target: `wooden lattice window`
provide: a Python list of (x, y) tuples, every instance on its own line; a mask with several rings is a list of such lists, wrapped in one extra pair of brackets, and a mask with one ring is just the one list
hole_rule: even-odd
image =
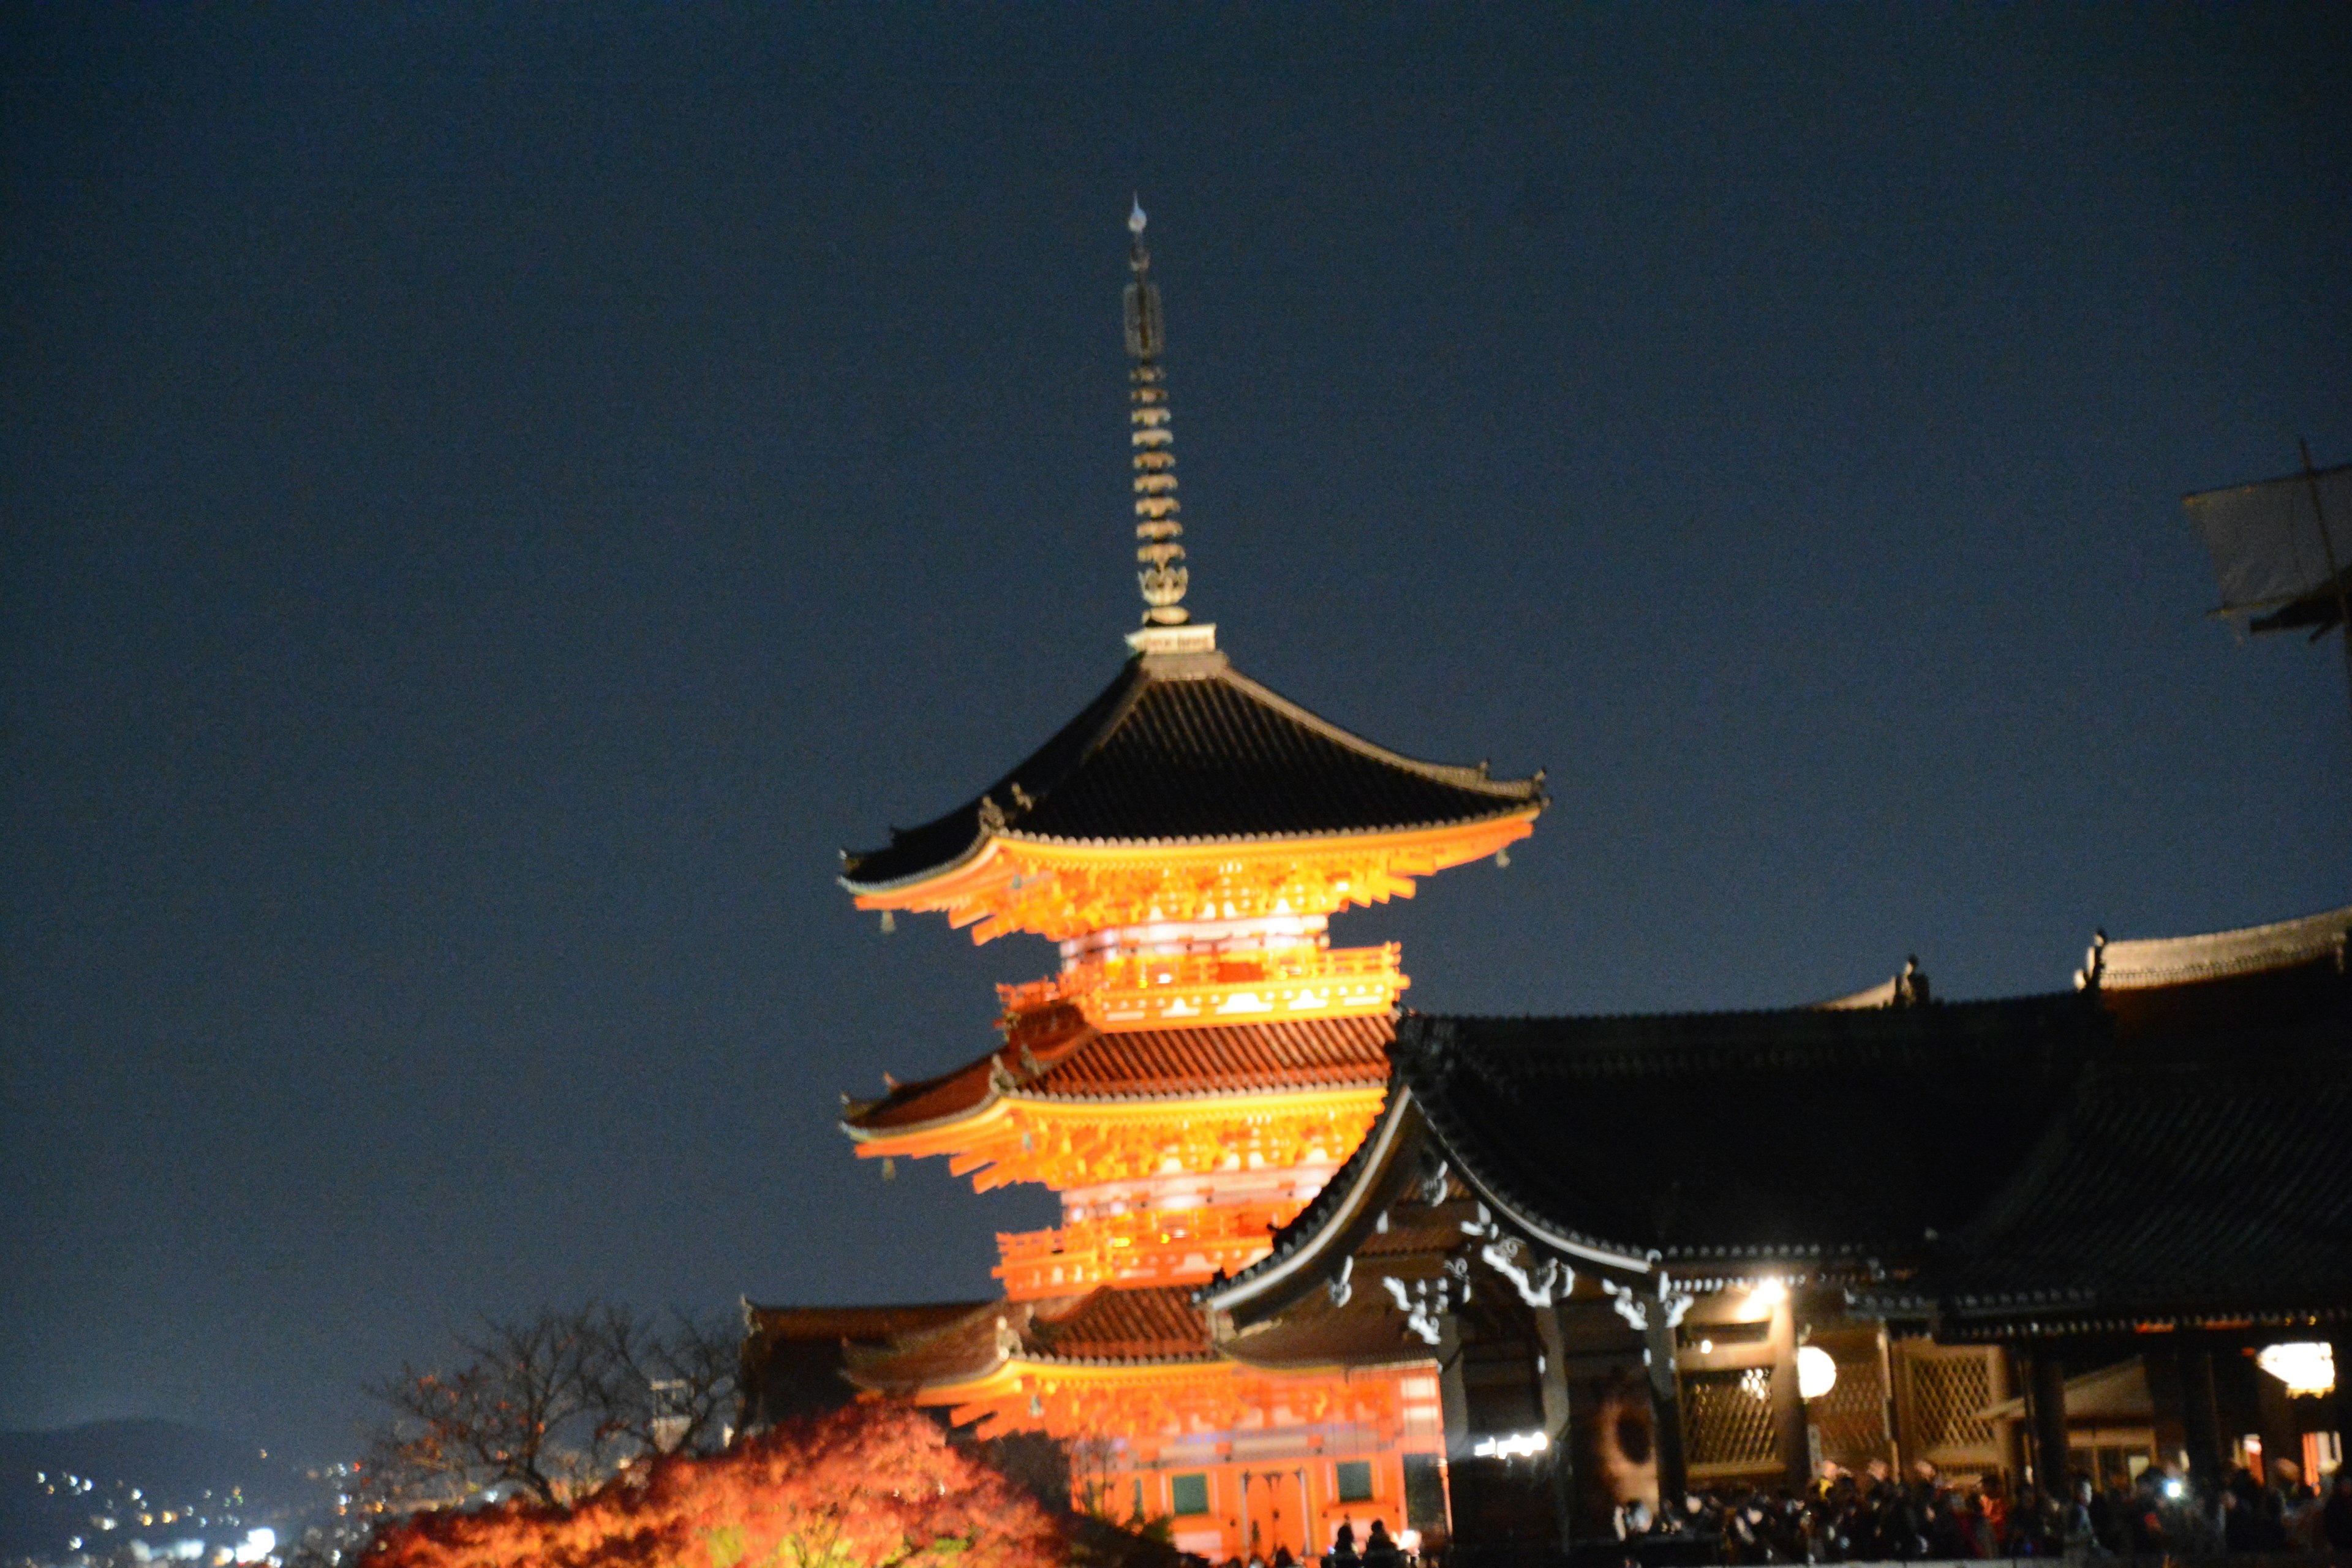
[(1980, 1414), (2008, 1394), (1998, 1363), (1999, 1351), (1983, 1347), (1936, 1347), (1915, 1343), (1904, 1346), (1904, 1397), (1901, 1411), (1905, 1454), (1930, 1459), (1941, 1465), (1968, 1467), (1999, 1463), (1999, 1436), (1992, 1422)]
[(1686, 1466), (1694, 1479), (1771, 1469), (1779, 1466), (1769, 1367), (1756, 1367), (1739, 1371), (1691, 1373), (1683, 1377), (1681, 1399)]
[(1888, 1458), (1885, 1382), (1874, 1345), (1864, 1350), (1832, 1352), (1837, 1369), (1836, 1382), (1827, 1394), (1807, 1403), (1807, 1420), (1819, 1437), (1821, 1457), (1853, 1470), (1860, 1470), (1872, 1459)]

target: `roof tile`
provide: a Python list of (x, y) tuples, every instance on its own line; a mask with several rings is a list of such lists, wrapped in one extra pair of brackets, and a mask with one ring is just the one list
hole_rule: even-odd
[(1493, 781), (1479, 768), (1425, 763), (1387, 751), (1323, 721), (1234, 670), (1222, 654), (1132, 658), (1108, 688), (1042, 748), (976, 798), (921, 827), (894, 833), (887, 847), (845, 855), (845, 880), (857, 889), (876, 889), (923, 879), (959, 861), (989, 836), (984, 800), (1013, 837), (1064, 842), (1160, 842), (1393, 830), (1470, 822), (1503, 816), (1543, 801), (1540, 780)]

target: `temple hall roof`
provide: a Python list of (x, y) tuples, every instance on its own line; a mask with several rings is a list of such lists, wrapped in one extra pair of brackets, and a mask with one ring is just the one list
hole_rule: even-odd
[(1840, 1274), (1864, 1310), (1932, 1320), (1948, 1338), (2352, 1313), (2352, 980), (2310, 929), (2341, 927), (2336, 916), (2273, 927), (2269, 960), (2182, 969), (2173, 983), (1966, 1004), (1636, 1017), (1490, 1019), (1407, 1016), (1399, 1026), (1389, 1101), (1363, 1144), (1258, 1263), (1201, 1295), (1240, 1324), (1266, 1321), (1347, 1264), (1374, 1273), (1390, 1212), (1443, 1171), (1443, 1202), (1465, 1187), (1509, 1230), (1604, 1278)]
[(2070, 1095), (2000, 1193), (1938, 1247), (1901, 1294), (1934, 1308), (1950, 1331), (2021, 1319), (2203, 1321), (2251, 1313), (2326, 1310), (2352, 1315), (2352, 986), (2338, 981), (2334, 1000), (2283, 1012), (2250, 1010), (2231, 1021), (2201, 1012), (2179, 1033), (2148, 1028), (2089, 1059)]
[(1238, 673), (1221, 652), (1133, 657), (1107, 689), (1054, 738), (975, 798), (919, 828), (894, 831), (887, 847), (845, 854), (843, 882), (861, 894), (919, 882), (969, 859), (992, 838), (1077, 845), (1159, 845), (1362, 834), (1456, 825), (1513, 815), (1543, 804), (1541, 779), (1495, 780), (1481, 766), (1452, 766), (1415, 761), (1354, 736)]
[(1098, 1100), (1175, 1099), (1213, 1094), (1293, 1092), (1339, 1087), (1375, 1087), (1386, 1081), (1392, 1022), (1385, 1016), (1360, 1016), (1105, 1033), (1087, 1024), (1076, 1007), (1064, 1005), (1015, 1025), (1005, 1046), (944, 1076), (894, 1087), (881, 1100), (845, 1105), (842, 1122), (855, 1136), (899, 1132), (954, 1121), (1008, 1091), (1028, 1099)]
[(1906, 1008), (1588, 1018), (1504, 1019), (1408, 1017), (1394, 1049), (1398, 1077), (1475, 1187), (1555, 1234), (1606, 1252), (1692, 1263), (1762, 1257), (1793, 1260), (1908, 1255), (1927, 1235), (1965, 1223), (2002, 1183), (2071, 1084), (2085, 1052), (2107, 1032), (2105, 1013), (2079, 994)]

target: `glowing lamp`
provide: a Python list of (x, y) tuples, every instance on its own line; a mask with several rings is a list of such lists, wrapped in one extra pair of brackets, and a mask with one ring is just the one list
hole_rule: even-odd
[(2292, 1396), (2326, 1394), (2336, 1387), (2336, 1370), (2332, 1345), (2323, 1342), (2294, 1342), (2271, 1344), (2259, 1351), (2256, 1360), (2262, 1370), (2284, 1383)]
[(1817, 1346), (1806, 1345), (1799, 1348), (1796, 1359), (1799, 1386), (1802, 1399), (1812, 1400), (1829, 1394), (1837, 1383), (1838, 1370), (1834, 1360), (1829, 1352)]
[(1751, 1310), (1775, 1308), (1787, 1299), (1787, 1288), (1785, 1282), (1778, 1278), (1769, 1277), (1759, 1281), (1749, 1293), (1747, 1305)]

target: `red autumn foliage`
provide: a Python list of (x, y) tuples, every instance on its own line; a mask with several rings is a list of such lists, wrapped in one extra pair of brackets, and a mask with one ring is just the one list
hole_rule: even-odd
[(716, 1457), (670, 1456), (642, 1465), (563, 1510), (520, 1499), (485, 1510), (420, 1514), (380, 1536), (360, 1559), (361, 1568), (1060, 1568), (1068, 1555), (1056, 1522), (1034, 1498), (946, 1442), (939, 1426), (904, 1406), (868, 1402), (777, 1427)]

